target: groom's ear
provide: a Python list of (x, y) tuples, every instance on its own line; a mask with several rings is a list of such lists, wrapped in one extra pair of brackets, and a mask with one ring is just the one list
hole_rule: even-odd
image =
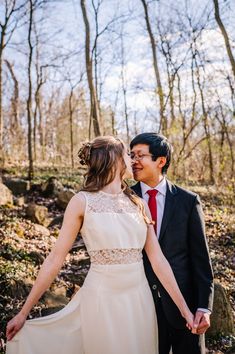
[(163, 157), (158, 157), (157, 159), (158, 163), (158, 167), (161, 168), (163, 168), (165, 166), (167, 158), (166, 160), (166, 157), (162, 156)]

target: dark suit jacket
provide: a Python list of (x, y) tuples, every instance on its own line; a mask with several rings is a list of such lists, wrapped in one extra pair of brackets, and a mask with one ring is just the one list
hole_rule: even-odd
[[(213, 277), (211, 265), (205, 233), (204, 221), (203, 214), (199, 198), (196, 194), (185, 190), (167, 181), (167, 188), (163, 218), (160, 232), (159, 241), (162, 251), (170, 264), (180, 289), (189, 307), (193, 313), (199, 308), (203, 308), (212, 310), (213, 296)], [(185, 328), (185, 322), (176, 306), (166, 291), (161, 284), (153, 271), (149, 261), (144, 252), (144, 263), (146, 275), (150, 285), (154, 298), (156, 299), (159, 291), (165, 315), (173, 327), (178, 328)], [(132, 187), (138, 196), (142, 197), (140, 182)]]

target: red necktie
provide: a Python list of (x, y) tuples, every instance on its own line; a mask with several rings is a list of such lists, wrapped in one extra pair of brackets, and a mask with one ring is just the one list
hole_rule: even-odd
[(148, 205), (151, 213), (152, 219), (155, 222), (154, 227), (156, 233), (157, 231), (157, 207), (156, 196), (158, 192), (158, 191), (154, 189), (152, 190), (148, 190), (147, 192), (149, 196)]

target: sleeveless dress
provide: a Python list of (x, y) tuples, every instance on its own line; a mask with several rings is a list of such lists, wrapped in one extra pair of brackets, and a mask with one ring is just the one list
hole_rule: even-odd
[(12, 340), (7, 343), (7, 354), (158, 354), (157, 323), (153, 298), (144, 271), (142, 257), (142, 251), (146, 239), (147, 227), (139, 210), (123, 192), (114, 195), (100, 191), (95, 193), (87, 192), (82, 192), (86, 199), (86, 208), (81, 233), (91, 260), (91, 266), (83, 285), (67, 305), (60, 311), (51, 315), (31, 320), (27, 320), (25, 324)]

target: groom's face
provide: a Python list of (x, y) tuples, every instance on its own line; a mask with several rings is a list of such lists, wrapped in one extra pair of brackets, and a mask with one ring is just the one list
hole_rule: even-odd
[(152, 156), (149, 151), (149, 146), (144, 144), (138, 144), (134, 146), (133, 147), (131, 151), (132, 163), (132, 167), (134, 178), (137, 181), (141, 181), (149, 185), (150, 185), (150, 183), (158, 178), (160, 172), (159, 167), (158, 168), (159, 163), (158, 159), (155, 161), (152, 160)]

